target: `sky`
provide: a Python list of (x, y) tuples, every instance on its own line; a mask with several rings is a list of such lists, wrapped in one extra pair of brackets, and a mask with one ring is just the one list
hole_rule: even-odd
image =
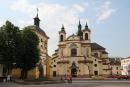
[(64, 24), (65, 29), (67, 33), (67, 36), (72, 35), (72, 34), (77, 32), (79, 19), (80, 19), (82, 26), (83, 29), (87, 20), (88, 24), (88, 25), (91, 30), (91, 41), (99, 44), (106, 48), (108, 52), (110, 57), (126, 57), (130, 56), (130, 38), (129, 40), (130, 34), (130, 7), (129, 2), (130, 4), (130, 0), (0, 0), (0, 26), (2, 26), (5, 22), (7, 20), (11, 21), (14, 25), (18, 26), (22, 29), (24, 27), (29, 25), (33, 25), (33, 19), (36, 15), (36, 8), (40, 9), (39, 10), (39, 17), (41, 21), (40, 26), (46, 33), (50, 38), (48, 42), (48, 52), (51, 56), (58, 47), (59, 36), (58, 31), (60, 31), (62, 24)]

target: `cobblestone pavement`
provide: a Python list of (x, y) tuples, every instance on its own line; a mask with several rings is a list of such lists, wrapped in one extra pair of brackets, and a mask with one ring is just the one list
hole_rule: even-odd
[(130, 82), (126, 81), (121, 81), (123, 82), (119, 81), (121, 82), (115, 81), (117, 82), (112, 82), (108, 81), (110, 82), (105, 82), (101, 81), (100, 83), (100, 81), (94, 82), (96, 81), (87, 82), (89, 81), (84, 82), (86, 81), (75, 81), (77, 82), (74, 81), (73, 83), (69, 83), (55, 84), (47, 84), (33, 85), (27, 85), (12, 83), (2, 83), (1, 81), (0, 86), (1, 87), (130, 87)]

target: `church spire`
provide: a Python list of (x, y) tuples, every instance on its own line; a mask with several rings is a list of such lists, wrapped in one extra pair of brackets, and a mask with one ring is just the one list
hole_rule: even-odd
[(38, 16), (38, 7), (37, 10), (37, 14), (35, 18), (34, 19), (34, 25), (38, 27), (39, 27), (40, 21), (40, 20)]
[(88, 25), (86, 20), (85, 30), (86, 29), (88, 29)]
[(38, 8), (36, 9), (37, 11), (37, 15), (36, 16), (38, 19)]
[(86, 24), (85, 27), (83, 31), (86, 31), (91, 32), (91, 30), (89, 29), (87, 21), (86, 20)]
[(80, 36), (81, 40), (83, 35), (82, 28), (82, 26), (79, 19), (78, 30), (77, 35)]
[(61, 31), (65, 31), (64, 28), (65, 30), (63, 23), (62, 26)]
[(79, 21), (78, 30), (81, 30), (82, 26), (80, 22), (80, 19)]
[(65, 31), (65, 29), (63, 23), (62, 25), (60, 33), (61, 32), (67, 33)]

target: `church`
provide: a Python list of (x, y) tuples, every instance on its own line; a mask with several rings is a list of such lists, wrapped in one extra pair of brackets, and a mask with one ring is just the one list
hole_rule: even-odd
[(110, 64), (108, 57), (108, 53), (105, 48), (97, 43), (92, 43), (91, 40), (91, 30), (88, 26), (87, 21), (85, 27), (82, 28), (80, 21), (79, 22), (76, 34), (73, 34), (67, 37), (66, 36), (66, 31), (64, 25), (62, 25), (61, 29), (59, 32), (59, 38), (58, 49), (56, 49), (54, 54), (52, 54), (52, 73), (51, 73), (53, 77), (56, 77), (66, 75), (72, 75), (72, 77), (84, 77), (101, 76), (109, 76), (111, 71)]

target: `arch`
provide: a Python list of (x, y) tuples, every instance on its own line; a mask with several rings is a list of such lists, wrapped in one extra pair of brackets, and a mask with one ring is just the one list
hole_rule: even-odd
[(60, 41), (63, 41), (63, 35), (60, 36)]
[(85, 33), (85, 40), (88, 40), (88, 33)]
[(71, 67), (70, 66), (71, 70), (71, 73), (72, 77), (77, 77), (77, 67), (74, 61), (73, 60)]

